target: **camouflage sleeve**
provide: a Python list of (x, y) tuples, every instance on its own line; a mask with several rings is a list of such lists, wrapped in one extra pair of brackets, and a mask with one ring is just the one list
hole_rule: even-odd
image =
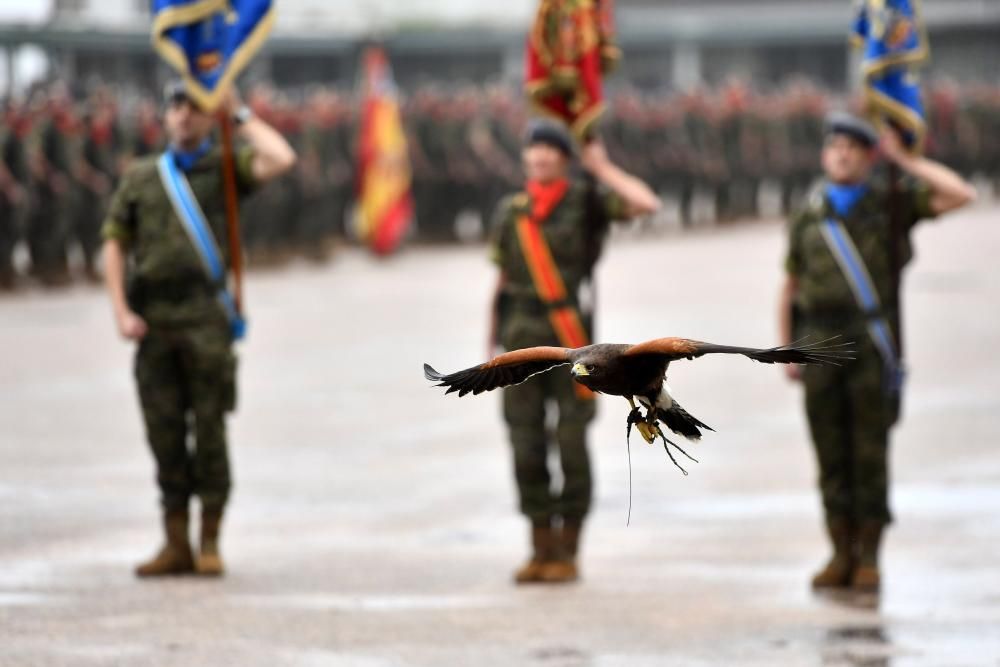
[(788, 226), (788, 247), (784, 265), (787, 274), (791, 276), (799, 276), (803, 269), (803, 262), (801, 244), (801, 231), (803, 224), (803, 219), (801, 215), (796, 215), (790, 219)]
[(602, 194), (602, 203), (606, 220), (611, 221), (624, 221), (629, 219), (628, 205), (622, 197), (616, 193), (609, 191)]
[(125, 248), (131, 244), (135, 222), (133, 218), (135, 213), (133, 193), (133, 183), (132, 172), (128, 171), (124, 175), (119, 185), (113, 195), (101, 228), (102, 238), (106, 240), (118, 240)]
[(921, 183), (915, 183), (905, 188), (905, 199), (909, 213), (908, 220), (908, 224), (911, 228), (921, 221), (936, 218), (937, 214), (934, 210), (931, 203), (932, 195), (931, 189), (925, 184)]
[(511, 216), (509, 214), (513, 198), (508, 196), (500, 200), (495, 209), (491, 220), (489, 234), (489, 259), (499, 267), (505, 266), (507, 259), (506, 255), (507, 241), (510, 231)]
[(249, 146), (242, 146), (236, 150), (234, 160), (236, 176), (237, 188), (241, 196), (246, 196), (254, 192), (260, 185), (254, 176), (252, 166), (254, 155), (253, 149)]

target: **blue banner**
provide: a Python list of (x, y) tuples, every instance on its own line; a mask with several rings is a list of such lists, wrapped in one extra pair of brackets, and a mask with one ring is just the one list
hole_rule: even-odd
[(914, 151), (922, 151), (926, 127), (918, 77), (914, 68), (928, 59), (928, 45), (920, 11), (919, 0), (862, 0), (852, 31), (852, 39), (862, 53), (862, 77), (869, 109), (881, 120), (888, 119), (902, 131), (907, 145)]
[(274, 16), (271, 0), (152, 0), (153, 25), (152, 30), (153, 46), (163, 59), (181, 74), (185, 81), (189, 96), (203, 109), (210, 111), (218, 106), (232, 82), (262, 45), (273, 24)]

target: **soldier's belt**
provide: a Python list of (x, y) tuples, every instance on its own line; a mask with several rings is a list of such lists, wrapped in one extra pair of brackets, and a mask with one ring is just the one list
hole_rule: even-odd
[(205, 282), (203, 277), (199, 276), (197, 280), (187, 281), (172, 280), (166, 281), (142, 281), (141, 286), (142, 296), (146, 303), (170, 303), (174, 304), (213, 296), (213, 288)]
[(541, 317), (548, 317), (551, 310), (569, 307), (574, 308), (578, 308), (577, 304), (568, 299), (561, 300), (561, 301), (548, 303), (541, 301), (538, 297), (521, 295), (509, 295), (509, 304), (512, 309), (524, 313)]
[(804, 322), (820, 326), (840, 326), (857, 325), (864, 326), (869, 320), (880, 318), (885, 316), (886, 309), (880, 309), (868, 312), (862, 312), (855, 306), (841, 308), (825, 308), (801, 310), (802, 318)]

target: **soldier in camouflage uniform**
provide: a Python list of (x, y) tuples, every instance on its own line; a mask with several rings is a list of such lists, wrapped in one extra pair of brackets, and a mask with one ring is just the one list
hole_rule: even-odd
[(127, 159), (137, 158), (159, 153), (163, 148), (164, 137), (163, 129), (158, 120), (156, 106), (152, 100), (142, 99), (139, 104), (132, 123), (129, 128)]
[[(492, 257), (500, 269), (498, 334), (503, 347), (510, 350), (539, 345), (565, 345), (549, 319), (549, 308), (571, 306), (582, 316), (588, 337), (592, 334), (584, 294), (593, 290), (589, 283), (609, 221), (654, 211), (660, 203), (644, 183), (610, 165), (601, 143), (593, 141), (583, 149), (582, 163), (592, 176), (611, 189), (610, 193), (569, 177), (572, 147), (568, 132), (551, 122), (536, 122), (529, 127), (523, 158), (527, 178), (526, 191), (503, 199), (496, 209), (492, 231)], [(596, 413), (592, 396), (580, 398), (569, 375), (548, 373), (504, 390), (503, 409), (514, 454), (514, 471), (519, 491), (521, 512), (531, 521), (532, 558), (514, 574), (517, 583), (570, 581), (577, 578), (576, 556), (581, 528), (590, 506), (592, 481), (586, 442), (587, 425)], [(526, 218), (539, 228), (551, 251), (552, 260), (565, 286), (566, 304), (543, 303), (533, 280), (528, 258), (520, 244), (518, 226)], [(549, 436), (546, 431), (546, 407), (550, 402), (559, 410), (555, 436), (564, 480), (560, 491), (553, 492), (548, 466)], [(539, 207), (548, 207), (548, 214), (539, 213)]]
[(83, 140), (77, 168), (77, 210), (74, 217), (74, 232), (83, 254), (85, 274), (91, 280), (97, 280), (96, 258), (100, 245), (100, 226), (111, 190), (117, 179), (119, 160), (122, 153), (122, 142), (117, 121), (117, 111), (106, 92), (102, 91), (92, 99), (92, 109), (83, 129)]
[[(139, 342), (134, 369), (148, 440), (155, 458), (167, 542), (157, 555), (136, 569), (137, 576), (154, 576), (195, 571), (207, 575), (220, 575), (224, 571), (218, 548), (219, 526), (231, 487), (224, 416), (235, 407), (235, 363), (230, 325), (216, 296), (218, 286), (211, 283), (159, 177), (155, 155), (133, 162), (114, 195), (103, 227), (106, 282), (121, 336)], [(168, 85), (165, 124), (170, 143), (168, 153), (186, 177), (222, 253), (228, 262), (221, 151), (211, 141), (215, 117), (199, 109), (188, 98), (181, 83)], [(282, 136), (243, 107), (233, 114), (238, 124), (235, 134), (247, 143), (235, 154), (236, 179), (240, 194), (289, 170), (296, 156)], [(199, 496), (202, 509), (200, 553), (193, 557), (188, 534), (190, 496)], [(236, 106), (231, 97), (226, 106), (231, 112)], [(187, 445), (192, 436), (193, 452)]]
[(0, 290), (9, 290), (15, 288), (16, 276), (13, 261), (13, 253), (20, 236), (19, 224), (22, 212), (27, 204), (27, 189), (28, 175), (24, 152), (24, 140), (28, 126), (28, 118), (11, 102), (4, 110), (4, 121), (0, 129)]
[[(898, 413), (898, 396), (886, 391), (889, 380), (887, 366), (868, 333), (869, 318), (864, 315), (822, 232), (824, 220), (839, 220), (853, 240), (879, 294), (883, 312), (897, 342), (899, 329), (889, 252), (890, 242), (889, 200), (886, 190), (870, 178), (879, 138), (872, 126), (847, 114), (831, 114), (821, 159), (827, 179), (811, 194), (804, 209), (791, 220), (786, 283), (782, 292), (781, 327), (786, 344), (805, 335), (816, 341), (840, 334), (853, 343), (857, 359), (843, 366), (791, 368), (788, 376), (804, 381), (806, 410), (819, 466), (819, 481), (833, 556), (811, 581), (814, 589), (849, 588), (862, 592), (877, 592), (879, 587), (878, 552), (883, 529), (890, 521), (887, 468), (889, 431)], [(972, 187), (953, 171), (934, 161), (909, 154), (894, 131), (885, 131), (880, 139), (882, 153), (907, 176), (899, 195), (899, 213), (905, 233), (899, 248), (903, 264), (913, 256), (908, 233), (918, 221), (931, 218), (965, 205), (976, 196)]]
[(65, 285), (69, 280), (67, 249), (72, 217), (78, 209), (75, 186), (75, 169), (78, 156), (78, 136), (79, 124), (67, 92), (57, 87), (46, 102), (46, 115), (33, 134), (29, 160), (32, 173), (32, 204), (26, 226), (27, 238), (33, 274), (46, 286)]

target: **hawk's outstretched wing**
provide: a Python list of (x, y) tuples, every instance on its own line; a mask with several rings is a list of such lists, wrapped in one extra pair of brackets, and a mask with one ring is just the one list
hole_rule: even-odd
[(570, 349), (557, 347), (532, 347), (505, 353), (481, 365), (446, 375), (442, 375), (427, 364), (424, 364), (424, 374), (426, 378), (448, 388), (447, 393), (458, 392), (460, 397), (468, 393), (478, 394), (501, 387), (519, 384), (534, 375), (571, 362)]
[(635, 345), (627, 349), (623, 354), (628, 357), (643, 356), (653, 356), (662, 357), (668, 360), (691, 359), (708, 354), (720, 353), (727, 354), (739, 354), (759, 362), (766, 363), (836, 365), (854, 358), (850, 342), (830, 343), (838, 337), (809, 344), (800, 341), (790, 345), (764, 349), (718, 345), (680, 338), (661, 338)]

